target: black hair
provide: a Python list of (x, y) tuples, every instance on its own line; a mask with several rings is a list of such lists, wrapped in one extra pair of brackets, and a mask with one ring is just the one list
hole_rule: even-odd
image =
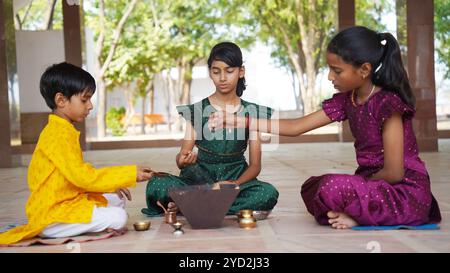
[[(242, 53), (240, 48), (235, 44), (231, 42), (221, 42), (213, 47), (211, 51), (207, 62), (208, 64), (208, 68), (211, 68), (212, 62), (215, 61), (220, 61), (224, 62), (231, 67), (242, 67), (243, 63)], [(241, 77), (243, 78), (239, 78), (236, 89), (237, 96), (242, 97), (243, 92), (246, 88), (245, 77)]]
[(355, 26), (346, 29), (338, 33), (330, 42), (327, 49), (328, 52), (333, 53), (341, 57), (347, 63), (351, 64), (356, 67), (360, 67), (363, 63), (369, 63), (372, 65), (371, 78), (372, 83), (381, 87), (385, 90), (398, 94), (404, 103), (414, 107), (415, 101), (409, 81), (401, 59), (401, 52), (397, 41), (393, 35), (389, 33), (379, 33), (362, 26)]
[(95, 79), (86, 71), (81, 68), (66, 62), (62, 62), (48, 67), (42, 75), (40, 81), (40, 92), (46, 103), (52, 110), (56, 108), (55, 99), (55, 95), (59, 92), (69, 99), (74, 95), (87, 91), (93, 93), (95, 93), (96, 88)]

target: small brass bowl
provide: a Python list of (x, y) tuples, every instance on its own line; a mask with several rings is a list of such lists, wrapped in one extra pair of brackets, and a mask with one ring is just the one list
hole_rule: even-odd
[(178, 221), (174, 223), (173, 222), (172, 226), (174, 229), (173, 234), (178, 236), (179, 235), (185, 234), (184, 233), (183, 228), (182, 230), (183, 224), (180, 222)]
[(180, 222), (178, 221), (172, 224), (173, 228), (177, 230), (182, 228), (183, 224)]
[(151, 225), (151, 222), (149, 221), (139, 221), (134, 223), (134, 229), (137, 231), (145, 231), (149, 229)]
[(253, 211), (253, 215), (256, 220), (258, 221), (267, 219), (267, 218), (271, 212), (271, 210), (267, 210), (269, 211)]

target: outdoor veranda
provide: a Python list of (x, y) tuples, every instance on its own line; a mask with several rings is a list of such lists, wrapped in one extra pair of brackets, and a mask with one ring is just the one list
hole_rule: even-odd
[[(79, 252), (257, 252), (394, 252), (450, 252), (450, 169), (450, 130), (437, 130), (436, 112), (429, 109), (436, 109), (436, 94), (433, 69), (427, 69), (434, 66), (433, 51), (433, 1), (408, 1), (408, 6), (408, 66), (413, 89), (417, 99), (418, 110), (414, 124), (421, 152), (421, 159), (425, 162), (431, 178), (432, 191), (439, 203), (443, 219), (438, 230), (428, 231), (422, 230), (358, 231), (333, 229), (328, 226), (319, 226), (307, 211), (300, 196), (300, 188), (303, 182), (311, 176), (329, 173), (353, 173), (357, 166), (350, 131), (346, 124), (331, 133), (326, 129), (316, 134), (290, 138), (282, 137), (274, 144), (264, 144), (260, 179), (272, 183), (280, 193), (277, 204), (267, 220), (259, 221), (256, 228), (248, 230), (239, 228), (235, 216), (227, 216), (221, 229), (194, 230), (185, 224), (185, 234), (177, 237), (172, 234), (172, 227), (164, 223), (163, 217), (149, 218), (140, 212), (145, 206), (145, 182), (131, 189), (133, 200), (127, 203), (126, 209), (129, 215), (127, 226), (129, 230), (125, 235), (98, 241), (87, 242), (80, 244)], [(27, 182), (27, 169), (35, 143), (23, 141), (24, 137), (36, 136), (40, 129), (39, 125), (48, 113), (21, 113), (22, 125), (22, 143), (13, 143), (9, 129), (18, 125), (10, 121), (8, 107), (0, 107), (0, 122), (7, 129), (0, 131), (0, 226), (26, 221), (24, 208), (29, 194)], [(181, 134), (177, 138), (161, 139), (139, 139), (115, 141), (106, 138), (99, 141), (89, 141), (85, 136), (87, 124), (82, 124), (79, 128), (82, 132), (81, 143), (85, 151), (84, 159), (97, 167), (132, 164), (149, 165), (155, 170), (178, 174), (175, 157), (179, 150)], [(70, 6), (63, 0), (64, 18), (64, 57), (68, 61), (82, 66), (80, 24), (78, 19), (80, 11), (77, 6)], [(338, 0), (338, 17), (339, 29), (355, 24), (354, 1)], [(72, 252), (74, 249), (65, 244), (56, 246), (42, 245), (20, 247), (0, 248), (0, 252)], [(6, 75), (9, 69), (4, 58), (6, 40), (0, 40), (0, 76)], [(0, 78), (0, 103), (8, 105), (8, 83)], [(151, 220), (151, 229), (143, 232), (134, 231), (133, 223), (139, 220)], [(2, 12), (10, 8), (4, 0), (0, 6)], [(156, 130), (148, 130), (147, 134), (156, 134)], [(3, 27), (5, 22), (3, 17), (0, 22)], [(0, 28), (0, 34), (4, 34), (4, 29)], [(186, 222), (181, 215), (180, 220)]]
[[(221, 229), (193, 230), (186, 224), (184, 228), (185, 234), (181, 236), (174, 236), (172, 227), (164, 223), (164, 217), (148, 218), (139, 211), (146, 206), (144, 197), (145, 183), (141, 183), (135, 188), (131, 189), (133, 200), (127, 203), (126, 209), (129, 215), (128, 226), (129, 231), (124, 235), (104, 240), (81, 243), (80, 252), (147, 252), (151, 253), (170, 252), (340, 252), (350, 252), (367, 253), (378, 250), (371, 247), (376, 243), (381, 252), (434, 252), (441, 253), (450, 251), (450, 188), (448, 184), (450, 173), (448, 166), (450, 159), (450, 140), (439, 140), (440, 153), (422, 153), (422, 158), (426, 163), (430, 173), (432, 189), (439, 203), (443, 219), (439, 230), (425, 231), (398, 230), (384, 231), (369, 231), (335, 230), (328, 226), (319, 226), (307, 211), (300, 197), (300, 186), (310, 176), (326, 173), (353, 173), (356, 165), (355, 158), (351, 143), (321, 143), (283, 144), (273, 151), (264, 152), (262, 172), (259, 177), (264, 181), (270, 181), (278, 190), (280, 194), (277, 205), (267, 219), (257, 222), (257, 227), (249, 230), (240, 228), (235, 216), (227, 216)], [(16, 221), (25, 219), (24, 206), (28, 196), (28, 190), (26, 182), (26, 166), (31, 156), (21, 156), (23, 167), (4, 169), (0, 169), (0, 226)], [(127, 164), (131, 162), (141, 162), (160, 170), (178, 173), (173, 160), (179, 148), (152, 148), (97, 151), (88, 151), (85, 155), (86, 159), (100, 167), (115, 164)], [(29, 247), (0, 248), (0, 252), (58, 252), (67, 253), (74, 250), (66, 245), (37, 245)], [(144, 219), (152, 221), (149, 231), (138, 232), (133, 230), (133, 222)], [(178, 219), (186, 223), (180, 215)]]

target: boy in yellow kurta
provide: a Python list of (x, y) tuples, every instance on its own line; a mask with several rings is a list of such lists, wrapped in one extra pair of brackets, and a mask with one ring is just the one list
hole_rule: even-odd
[[(75, 129), (73, 123), (82, 122), (93, 108), (90, 99), (95, 91), (95, 81), (89, 73), (78, 67), (67, 63), (61, 63), (49, 67), (41, 77), (40, 86), (41, 93), (53, 113), (49, 115), (48, 123), (41, 133), (30, 163), (28, 173), (28, 183), (31, 194), (26, 205), (28, 225), (20, 226), (0, 234), (0, 244), (10, 244), (37, 236), (54, 238), (72, 236), (88, 232), (98, 232), (108, 229), (120, 229), (124, 227), (127, 219), (127, 215), (124, 209), (124, 194), (130, 200), (130, 195), (126, 187), (133, 187), (138, 182), (146, 181), (152, 177), (152, 171), (148, 168), (138, 167), (134, 165), (110, 167), (96, 169), (88, 163), (84, 162), (79, 142), (80, 132)], [(105, 194), (114, 192), (118, 194)]]

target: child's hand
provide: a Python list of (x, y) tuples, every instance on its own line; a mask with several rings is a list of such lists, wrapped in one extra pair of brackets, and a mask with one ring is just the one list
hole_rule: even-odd
[(220, 189), (220, 185), (234, 185), (237, 189), (239, 186), (239, 184), (235, 181), (227, 180), (229, 181), (219, 181), (215, 183), (212, 185), (212, 189)]
[(210, 114), (208, 122), (208, 127), (211, 131), (218, 130), (224, 128), (245, 128), (247, 124), (246, 125), (246, 121), (245, 117), (239, 117), (236, 115), (232, 113), (228, 113), (224, 111), (218, 111), (220, 112), (215, 112), (211, 114)]
[(197, 158), (197, 153), (196, 153), (192, 151), (183, 150), (178, 154), (177, 163), (178, 167), (181, 169), (187, 166), (195, 163)]
[(136, 181), (138, 182), (142, 182), (147, 181), (153, 176), (153, 172), (150, 168), (146, 167), (139, 167), (138, 165), (137, 170), (137, 176)]
[(130, 202), (132, 199), (131, 194), (129, 190), (126, 188), (118, 188), (120, 189), (116, 190), (116, 194), (117, 194), (119, 198), (123, 200), (126, 197)]

